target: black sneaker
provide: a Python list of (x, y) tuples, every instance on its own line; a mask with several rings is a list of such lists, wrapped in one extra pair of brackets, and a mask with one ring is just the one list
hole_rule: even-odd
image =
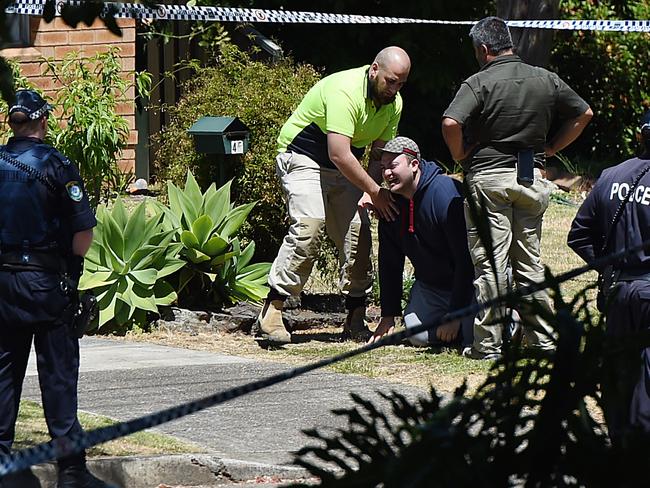
[(58, 477), (57, 488), (116, 488), (113, 486), (108, 484), (91, 474), (85, 466), (73, 465), (59, 470)]

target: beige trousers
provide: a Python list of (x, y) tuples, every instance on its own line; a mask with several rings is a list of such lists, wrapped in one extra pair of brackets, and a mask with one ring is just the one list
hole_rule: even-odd
[[(552, 187), (551, 183), (541, 177), (540, 171), (536, 169), (533, 184), (524, 186), (518, 183), (515, 168), (501, 168), (466, 174), (471, 197), (482, 209), (489, 221), (496, 269), (496, 276), (493, 270), (485, 247), (479, 238), (477, 230), (471, 218), (467, 202), (465, 208), (470, 253), (475, 266), (475, 287), (480, 304), (507, 291), (507, 265), (511, 264), (514, 287), (520, 287), (544, 280), (544, 270), (540, 257), (541, 228), (543, 215), (547, 208)], [(501, 353), (503, 327), (502, 319), (505, 315), (505, 307), (491, 307), (479, 313), (474, 321), (474, 349), (482, 353)], [(552, 340), (553, 330), (542, 318), (527, 307), (519, 311), (523, 324), (523, 332), (529, 346), (544, 349), (554, 349), (554, 344)], [(547, 291), (543, 290), (527, 298), (528, 302), (534, 300), (547, 311), (551, 312), (551, 302)]]
[(279, 154), (276, 159), (276, 171), (284, 191), (290, 222), (290, 228), (272, 265), (269, 276), (269, 285), (285, 295), (298, 295), (302, 290), (312, 270), (314, 259), (318, 256), (320, 232), (324, 227), (338, 249), (340, 269), (340, 288), (344, 295), (351, 297), (362, 297), (369, 293), (372, 285), (371, 238), (369, 219), (366, 210), (359, 212), (357, 204), (363, 193), (349, 182), (338, 170), (320, 167), (316, 162), (304, 155), (289, 152)]

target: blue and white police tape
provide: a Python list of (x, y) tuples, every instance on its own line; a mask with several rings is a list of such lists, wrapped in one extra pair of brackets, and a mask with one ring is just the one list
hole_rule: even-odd
[(481, 304), (476, 304), (450, 313), (442, 319), (426, 324), (421, 324), (384, 337), (377, 341), (347, 352), (237, 387), (232, 388), (206, 397), (125, 422), (93, 430), (73, 436), (61, 438), (0, 457), (0, 479), (9, 474), (22, 471), (33, 465), (71, 455), (93, 446), (177, 419), (185, 416), (288, 380), (386, 345), (399, 343), (405, 339), (445, 323), (471, 316), (489, 307), (505, 303), (510, 303), (519, 298), (561, 283), (594, 269), (602, 269), (642, 250), (650, 250), (650, 239), (638, 246), (606, 256), (589, 264), (514, 291)]
[[(170, 5), (157, 5), (153, 7), (135, 3), (104, 2), (104, 12), (118, 18), (189, 21), (209, 21), (255, 23), (298, 23), (335, 24), (426, 24), (449, 25), (473, 25), (476, 21), (448, 20), (435, 20), (395, 17), (280, 10), (246, 8)], [(650, 20), (507, 20), (509, 27), (547, 29), (640, 32), (650, 32)], [(46, 0), (18, 0), (6, 8), (7, 13), (42, 16)], [(78, 6), (86, 3), (81, 0), (56, 0), (56, 14), (60, 15), (64, 4)]]

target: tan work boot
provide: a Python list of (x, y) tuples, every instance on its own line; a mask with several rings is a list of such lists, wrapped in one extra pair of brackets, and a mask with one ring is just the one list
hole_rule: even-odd
[(343, 337), (351, 339), (358, 342), (366, 342), (371, 337), (372, 333), (368, 328), (365, 322), (365, 316), (366, 310), (365, 306), (359, 306), (349, 311), (343, 329)]
[(255, 335), (260, 339), (276, 344), (286, 344), (291, 342), (291, 335), (285, 328), (282, 317), (282, 311), (284, 303), (282, 300), (267, 300), (255, 324)]

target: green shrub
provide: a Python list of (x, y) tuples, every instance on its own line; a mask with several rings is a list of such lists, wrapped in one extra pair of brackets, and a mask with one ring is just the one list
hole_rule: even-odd
[(181, 190), (170, 182), (169, 187), (169, 208), (153, 200), (145, 200), (128, 213), (121, 199), (117, 198), (110, 209), (103, 204), (98, 207), (97, 216), (98, 223), (92, 245), (85, 259), (85, 268), (78, 287), (82, 291), (88, 291), (98, 297), (99, 313), (96, 325), (101, 332), (118, 330), (123, 331), (135, 327), (146, 330), (150, 314), (159, 314), (159, 307), (170, 305), (177, 301), (183, 305), (207, 307), (220, 307), (240, 301), (260, 301), (268, 292), (266, 284), (270, 263), (252, 263), (256, 243), (250, 242), (244, 246), (236, 236), (255, 203), (233, 206), (230, 200), (230, 182), (217, 190), (213, 183), (203, 195), (192, 174), (188, 173), (185, 188)]
[(212, 305), (219, 308), (243, 300), (261, 301), (269, 291), (266, 285), (270, 263), (249, 264), (254, 254), (255, 244), (252, 240), (243, 250), (237, 234), (254, 206), (255, 201), (234, 207), (230, 200), (230, 182), (217, 190), (214, 182), (203, 194), (192, 173), (188, 170), (185, 186), (182, 190), (172, 183), (168, 182), (169, 207), (166, 211), (166, 227), (174, 232), (175, 238), (181, 245), (181, 257), (186, 263), (177, 276), (177, 290), (179, 294), (179, 303), (192, 306), (201, 305)]
[(84, 180), (92, 206), (96, 206), (102, 198), (104, 183), (118, 172), (117, 161), (127, 144), (129, 131), (127, 121), (116, 113), (117, 104), (126, 100), (125, 95), (130, 84), (120, 76), (121, 69), (117, 49), (113, 48), (108, 53), (100, 53), (86, 60), (81, 58), (77, 52), (69, 52), (61, 62), (46, 60), (46, 73), (62, 84), (53, 103), (61, 112), (61, 119), (66, 125), (57, 129), (54, 138), (54, 145), (77, 165)]
[[(415, 282), (415, 278), (413, 270), (410, 268), (405, 268), (403, 275), (403, 286), (401, 298), (401, 309), (405, 310), (409, 303), (412, 286)], [(376, 305), (380, 305), (380, 293), (381, 293), (378, 276), (373, 282), (370, 298), (371, 302)], [(377, 262), (373, 262), (374, 270), (378, 270), (378, 266)]]
[(282, 194), (275, 172), (276, 140), (281, 127), (306, 92), (317, 80), (320, 75), (309, 65), (295, 65), (288, 59), (272, 65), (252, 60), (249, 55), (232, 46), (224, 45), (216, 66), (201, 68), (183, 88), (184, 96), (176, 105), (165, 107), (172, 121), (153, 139), (158, 146), (152, 172), (159, 182), (170, 180), (180, 186), (189, 168), (196, 175), (203, 188), (207, 187), (212, 176), (206, 169), (207, 161), (195, 151), (193, 143), (186, 130), (203, 115), (238, 116), (251, 130), (251, 144), (249, 152), (243, 156), (234, 169), (233, 199), (242, 203), (259, 202), (243, 229), (243, 235), (257, 243), (257, 258), (266, 260), (274, 258), (287, 228), (286, 212)]
[[(650, 37), (647, 33), (579, 31), (557, 31), (552, 63), (559, 75), (589, 103), (595, 115), (583, 134), (566, 152), (570, 155), (579, 154), (580, 167), (594, 160), (602, 167), (632, 156), (636, 149), (635, 134), (641, 115), (644, 111), (644, 102), (650, 101), (650, 71), (648, 67), (648, 52), (650, 48)], [(643, 1), (620, 2), (612, 0), (593, 2), (569, 0), (561, 2), (562, 16), (572, 19), (650, 19), (650, 3)]]
[(85, 258), (84, 272), (79, 283), (79, 289), (89, 291), (97, 297), (99, 308), (98, 325), (99, 331), (117, 327), (128, 328), (134, 324), (141, 328), (147, 328), (147, 312), (158, 313), (158, 307), (168, 305), (176, 301), (177, 295), (165, 278), (184, 266), (185, 262), (178, 257), (182, 244), (172, 242), (176, 230), (165, 230), (162, 225), (163, 213), (157, 203), (152, 217), (146, 216), (146, 201), (139, 204), (130, 215), (125, 209), (119, 197), (110, 211), (102, 204), (97, 209), (97, 224), (92, 244)]
[[(45, 60), (45, 74), (53, 77), (61, 86), (57, 90), (53, 103), (60, 115), (58, 123), (50, 125), (52, 144), (76, 164), (84, 181), (93, 208), (101, 201), (106, 202), (112, 194), (123, 190), (128, 181), (122, 174), (117, 163), (128, 142), (129, 128), (126, 119), (117, 113), (117, 104), (132, 101), (127, 98), (127, 92), (133, 85), (123, 77), (118, 48), (113, 47), (109, 51), (81, 59), (78, 52), (69, 52), (60, 63), (51, 59)], [(138, 86), (145, 90), (151, 80), (147, 75), (138, 73)]]
[[(109, 197), (124, 190), (134, 176), (130, 173), (122, 173), (117, 163), (128, 142), (129, 130), (127, 120), (117, 113), (117, 104), (133, 101), (127, 98), (127, 91), (134, 86), (123, 77), (118, 48), (111, 48), (108, 52), (100, 53), (88, 58), (80, 58), (78, 52), (69, 52), (62, 61), (42, 58), (41, 62), (44, 66), (44, 75), (52, 76), (60, 85), (51, 101), (55, 108), (54, 116), (49, 116), (46, 140), (73, 161), (78, 167), (87, 189), (92, 206), (96, 207), (100, 201), (107, 202)], [(38, 89), (20, 74), (19, 63), (10, 62), (16, 88)], [(147, 72), (138, 72), (135, 80), (139, 93), (146, 93), (150, 86), (151, 78)], [(2, 124), (0, 128), (0, 141), (6, 140), (10, 132), (8, 125)], [(6, 102), (0, 98), (0, 112), (5, 112)]]

